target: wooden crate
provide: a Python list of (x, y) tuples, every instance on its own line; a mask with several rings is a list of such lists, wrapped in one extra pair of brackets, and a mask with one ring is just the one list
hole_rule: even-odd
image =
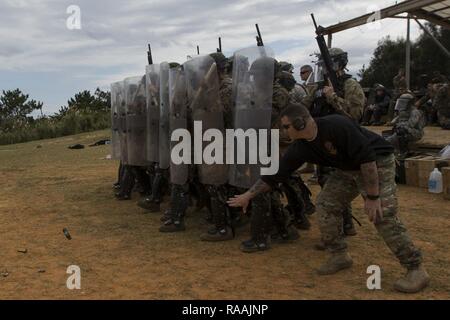
[(450, 167), (443, 167), (441, 170), (443, 177), (443, 193), (444, 199), (450, 200)]
[(418, 186), (422, 188), (428, 188), (428, 183), (430, 174), (433, 170), (435, 168), (442, 169), (440, 168), (445, 167), (449, 165), (448, 160), (444, 160), (437, 157), (432, 156), (428, 156), (420, 159), (417, 161), (418, 177)]
[(425, 156), (415, 156), (417, 157), (413, 157), (405, 159), (404, 168), (405, 166), (405, 172), (406, 184), (410, 186), (419, 186), (418, 165), (418, 160), (424, 157)]

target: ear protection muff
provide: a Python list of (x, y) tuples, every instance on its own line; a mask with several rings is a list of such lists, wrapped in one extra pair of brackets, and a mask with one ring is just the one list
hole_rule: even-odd
[(292, 125), (295, 129), (299, 131), (302, 130), (306, 127), (306, 121), (302, 118), (296, 118), (292, 123)]

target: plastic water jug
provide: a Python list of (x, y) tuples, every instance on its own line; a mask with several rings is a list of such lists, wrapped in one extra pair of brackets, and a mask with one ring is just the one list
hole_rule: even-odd
[(442, 174), (437, 168), (433, 168), (435, 169), (430, 173), (428, 184), (428, 188), (430, 193), (439, 193), (443, 192), (442, 178)]

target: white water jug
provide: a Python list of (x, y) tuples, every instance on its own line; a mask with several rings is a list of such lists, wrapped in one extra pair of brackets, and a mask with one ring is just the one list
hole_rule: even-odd
[(428, 184), (428, 188), (430, 193), (440, 193), (443, 191), (442, 178), (442, 174), (437, 168), (433, 168), (435, 169), (430, 173)]

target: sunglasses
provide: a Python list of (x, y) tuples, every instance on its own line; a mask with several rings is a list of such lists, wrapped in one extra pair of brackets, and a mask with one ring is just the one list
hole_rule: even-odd
[(301, 71), (300, 74), (304, 74), (310, 72), (308, 71)]

